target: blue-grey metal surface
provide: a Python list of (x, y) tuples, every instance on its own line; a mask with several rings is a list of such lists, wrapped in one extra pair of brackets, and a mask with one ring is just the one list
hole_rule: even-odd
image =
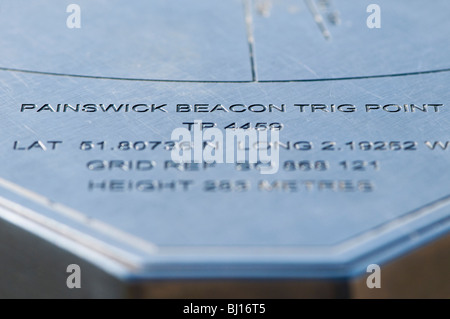
[[(0, 174), (1, 216), (93, 261), (120, 276), (137, 278), (306, 277), (345, 277), (364, 273), (368, 264), (383, 263), (420, 246), (448, 232), (450, 218), (449, 149), (444, 150), (450, 138), (449, 82), (450, 78), (448, 1), (378, 1), (382, 10), (382, 29), (367, 29), (366, 22), (368, 1), (230, 1), (194, 0), (186, 4), (181, 1), (80, 1), (82, 28), (69, 30), (65, 25), (67, 1), (3, 1), (0, 7), (0, 115)], [(171, 158), (166, 146), (174, 129), (194, 120), (216, 123), (220, 129), (232, 123), (283, 123), (279, 141), (292, 147), (280, 150), (280, 171), (273, 175), (262, 175), (256, 170), (240, 171), (231, 163), (189, 171), (164, 166)], [(234, 104), (285, 105), (285, 112), (267, 112), (177, 112), (176, 104), (208, 104), (208, 110), (221, 103), (227, 109)], [(103, 111), (98, 104), (166, 105), (148, 112)], [(121, 161), (134, 163), (132, 169), (89, 170), (89, 161)], [(325, 35), (314, 19), (310, 5), (325, 17), (332, 11), (335, 18), (323, 21), (329, 33)], [(121, 142), (149, 142), (144, 150), (120, 149)], [(286, 161), (309, 161), (313, 168), (290, 170)], [(79, 111), (57, 111), (57, 104), (81, 105)], [(204, 185), (218, 185), (223, 181), (231, 182), (231, 190), (210, 189)], [(151, 170), (136, 170), (136, 161), (153, 161)], [(341, 112), (330, 105), (354, 105), (354, 112)], [(79, 149), (84, 140), (96, 144), (93, 150)], [(309, 142), (310, 150), (295, 149), (296, 142)], [(86, 104), (95, 104), (96, 112), (82, 111)], [(326, 110), (312, 110), (310, 104), (325, 104)], [(138, 189), (139, 180), (154, 188)]]

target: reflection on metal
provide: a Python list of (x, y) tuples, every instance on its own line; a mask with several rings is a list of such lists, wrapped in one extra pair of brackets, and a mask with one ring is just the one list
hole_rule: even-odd
[[(0, 202), (0, 296), (171, 297), (210, 297), (209, 290), (219, 297), (339, 297), (449, 296), (448, 250), (450, 178), (448, 167), (450, 52), (449, 38), (448, 1), (437, 1), (431, 6), (422, 1), (378, 1), (383, 13), (382, 29), (368, 29), (366, 23), (368, 1), (302, 1), (192, 0), (187, 7), (182, 0), (134, 1), (132, 5), (119, 1), (78, 1), (83, 21), (80, 29), (65, 27), (66, 8), (51, 0), (27, 1), (3, 1), (0, 13)], [(280, 142), (269, 146), (280, 154), (279, 172), (272, 175), (260, 175), (258, 165), (182, 163), (171, 162), (171, 150), (186, 147), (171, 139), (171, 132), (199, 120), (223, 131), (237, 129), (279, 129)], [(70, 263), (80, 265), (83, 275), (82, 289), (66, 290), (65, 270)], [(366, 269), (369, 264), (381, 265), (383, 288), (369, 290), (365, 285)], [(146, 161), (154, 164), (143, 168), (136, 164)], [(93, 160), (105, 165), (91, 166)]]

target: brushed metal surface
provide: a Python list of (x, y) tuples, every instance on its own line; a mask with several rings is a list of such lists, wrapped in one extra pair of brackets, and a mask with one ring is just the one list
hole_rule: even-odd
[[(449, 149), (443, 150), (449, 138), (450, 23), (446, 16), (450, 4), (445, 1), (377, 1), (382, 9), (382, 29), (367, 29), (366, 24), (368, 1), (227, 1), (195, 0), (186, 5), (179, 1), (79, 1), (83, 27), (71, 30), (65, 26), (67, 1), (3, 1), (0, 7), (0, 164), (0, 218), (84, 259), (120, 280), (185, 279), (343, 279), (364, 276), (368, 264), (384, 265), (449, 233), (450, 225)], [(171, 131), (195, 120), (214, 123), (222, 129), (231, 123), (283, 123), (279, 141), (291, 149), (280, 148), (280, 170), (274, 175), (263, 175), (257, 170), (243, 171), (233, 164), (221, 164), (189, 170), (169, 167)], [(177, 104), (207, 104), (207, 112), (177, 112)], [(290, 170), (288, 161), (312, 163), (311, 169)], [(124, 141), (146, 147), (142, 150), (122, 150), (119, 144)], [(149, 171), (136, 169), (137, 160), (155, 164)], [(107, 163), (103, 170), (88, 169), (92, 161)], [(229, 181), (232, 190), (205, 187)], [(247, 107), (254, 104), (265, 105), (265, 112), (253, 112)], [(96, 144), (92, 151), (79, 148), (84, 140)], [(132, 106), (146, 103), (148, 112), (134, 112)], [(343, 112), (335, 109), (339, 105), (351, 105), (355, 111)], [(230, 105), (242, 103), (244, 112), (232, 112)], [(298, 150), (294, 144), (308, 142), (311, 150)], [(314, 22), (314, 12), (323, 15), (323, 26)], [(285, 106), (284, 112), (269, 109), (268, 105)], [(129, 104), (115, 112), (109, 105)], [(219, 104), (229, 111), (211, 111)], [(63, 108), (66, 103), (79, 111)]]

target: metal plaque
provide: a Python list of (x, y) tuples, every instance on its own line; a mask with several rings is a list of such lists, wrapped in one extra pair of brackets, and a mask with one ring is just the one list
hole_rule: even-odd
[[(3, 0), (0, 6), (0, 293), (3, 297), (335, 297), (450, 297), (450, 89), (450, 36), (450, 1), (421, 1), (255, 0), (50, 1)], [(69, 287), (70, 265), (81, 268), (81, 288)], [(380, 270), (380, 278), (368, 278)]]

